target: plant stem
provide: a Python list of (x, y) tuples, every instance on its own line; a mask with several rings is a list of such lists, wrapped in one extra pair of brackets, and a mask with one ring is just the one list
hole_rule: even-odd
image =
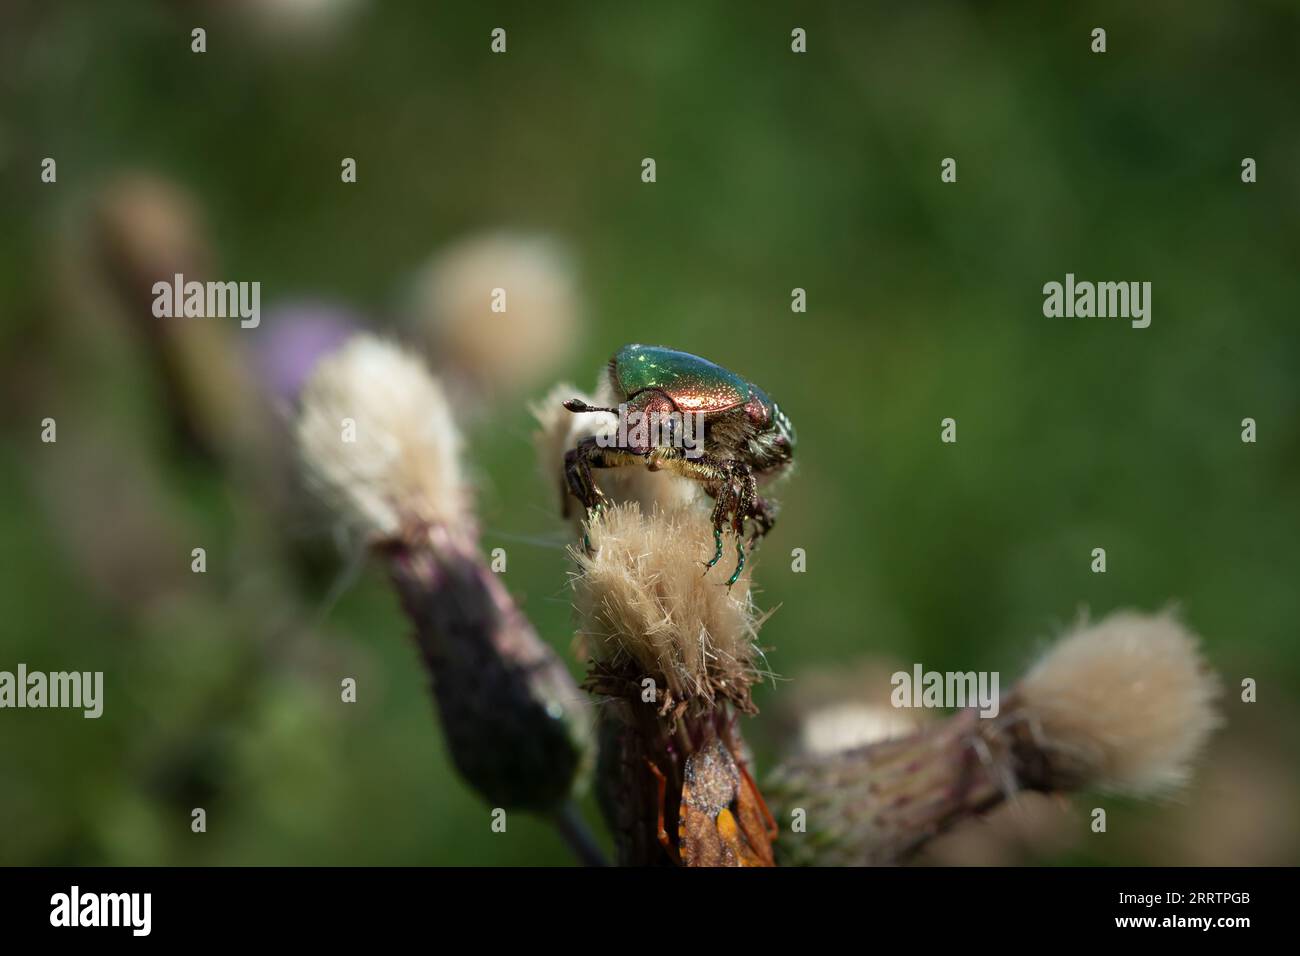
[(552, 819), (560, 835), (583, 866), (604, 867), (610, 865), (573, 801), (567, 801), (559, 810)]

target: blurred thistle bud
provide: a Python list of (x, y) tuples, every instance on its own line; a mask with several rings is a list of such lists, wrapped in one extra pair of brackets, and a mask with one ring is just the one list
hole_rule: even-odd
[(710, 517), (693, 508), (643, 513), (637, 503), (616, 505), (591, 517), (586, 529), (591, 548), (571, 548), (577, 568), (572, 580), (579, 625), (577, 644), (591, 658), (587, 687), (603, 699), (598, 794), (624, 865), (679, 863), (690, 866), (771, 865), (773, 829), (766, 807), (748, 771), (749, 756), (740, 733), (736, 714), (755, 712), (749, 688), (765, 674), (757, 638), (762, 619), (752, 605), (748, 570), (730, 590), (703, 574), (703, 563), (714, 551)]
[(284, 532), (278, 537), (291, 548), (290, 554), (298, 569), (308, 575), (331, 577), (335, 574), (335, 555), (318, 540), (298, 532), (319, 517), (314, 501), (299, 494), (296, 480), (299, 464), (294, 455), (294, 431), (300, 395), (304, 384), (320, 360), (337, 351), (367, 325), (364, 317), (342, 305), (310, 299), (279, 303), (266, 310), (255, 335), (241, 337), (246, 363), (260, 388), (259, 401), (274, 411), (265, 417), (274, 438), (260, 461), (260, 503)]
[(240, 25), (251, 28), (253, 35), (269, 43), (274, 43), (277, 50), (310, 49), (339, 35), (365, 4), (365, 0), (203, 0), (214, 13), (235, 18)]
[(92, 230), (100, 264), (117, 294), (133, 312), (152, 317), (153, 284), (160, 280), (169, 280), (178, 273), (201, 279), (206, 277), (215, 259), (198, 201), (185, 188), (154, 173), (132, 172), (119, 175), (97, 194), (92, 211)]
[(1116, 612), (1095, 626), (1082, 626), (1056, 644), (1004, 699), (996, 717), (982, 718), (974, 708), (907, 736), (840, 753), (796, 756), (777, 770), (768, 787), (785, 814), (802, 809), (807, 829), (782, 842), (782, 862), (817, 865), (867, 865), (899, 862), (935, 835), (1014, 796), (1019, 791), (1066, 792), (1085, 789), (1120, 791), (1139, 796), (1159, 796), (1186, 781), (1192, 764), (1219, 719), (1214, 706), (1219, 683), (1202, 661), (1195, 638), (1171, 616)]
[(250, 360), (265, 393), (284, 408), (293, 409), (303, 386), (318, 362), (341, 347), (367, 324), (360, 315), (342, 305), (306, 300), (279, 304), (267, 310), (262, 319), (262, 329), (250, 354)]
[[(198, 201), (186, 189), (155, 174), (136, 172), (123, 174), (104, 187), (93, 200), (85, 239), (89, 264), (130, 329), (146, 347), (167, 397), (165, 404), (176, 431), (190, 449), (254, 476), (272, 443), (269, 422), (257, 406), (253, 377), (235, 343), (239, 323), (179, 317), (166, 318), (155, 315), (155, 283), (172, 284), (179, 275), (187, 282), (210, 279), (215, 258)], [(103, 300), (95, 302), (94, 315), (104, 313)]]
[(557, 241), (547, 237), (498, 233), (470, 237), (439, 251), (415, 278), (409, 296), (407, 320), (441, 375), (457, 395), (494, 400), (524, 394), (549, 375), (570, 355), (580, 329), (575, 272), (570, 256)]
[(1140, 796), (1159, 796), (1186, 784), (1194, 762), (1213, 729), (1221, 723), (1215, 703), (1219, 693), (1219, 681), (1200, 656), (1197, 639), (1169, 613), (1150, 615), (1120, 610), (1093, 626), (1082, 626), (1052, 647), (1021, 681), (1012, 697), (1013, 708), (1002, 716), (1008, 727), (1031, 739), (1035, 750), (1045, 758), (1039, 775), (1026, 781), (1040, 790), (1094, 788)]
[(557, 813), (582, 781), (591, 737), (588, 705), (558, 656), (541, 640), (479, 555), (476, 530), (461, 464), (461, 439), (441, 386), (411, 354), (371, 336), (360, 335), (319, 363), (303, 390), (297, 438), (308, 481), (352, 530), (365, 537), (386, 563), (430, 677), (448, 748), (459, 772), (490, 806)]
[(769, 722), (791, 752), (807, 754), (831, 754), (906, 735), (916, 731), (925, 720), (923, 712), (896, 708), (891, 703), (891, 676), (899, 670), (899, 664), (876, 657), (864, 657), (837, 668), (821, 668), (797, 673), (768, 714)]

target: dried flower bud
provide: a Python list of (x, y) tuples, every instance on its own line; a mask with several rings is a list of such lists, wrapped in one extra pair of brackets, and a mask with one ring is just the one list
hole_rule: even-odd
[[(185, 446), (252, 478), (271, 443), (270, 430), (256, 403), (256, 393), (239, 349), (233, 323), (155, 316), (155, 283), (172, 283), (177, 274), (195, 282), (210, 278), (215, 257), (199, 202), (188, 189), (155, 174), (135, 171), (114, 178), (93, 196), (78, 245), (86, 270), (74, 273), (78, 286), (89, 276), (95, 277), (79, 294), (93, 296), (92, 315), (99, 316), (117, 311), (136, 337), (148, 348), (166, 397), (165, 408)], [(111, 302), (117, 310), (103, 308)]]
[(532, 388), (568, 357), (577, 335), (579, 321), (575, 273), (569, 256), (557, 242), (546, 237), (501, 233), (470, 237), (440, 251), (415, 279), (408, 311), (413, 333), (421, 339), (440, 373), (457, 394), (518, 395)]
[(158, 175), (141, 172), (120, 175), (95, 196), (91, 221), (91, 234), (95, 252), (115, 291), (131, 311), (143, 318), (152, 316), (153, 284), (161, 280), (170, 281), (177, 272), (192, 278), (203, 278), (210, 269), (214, 257), (199, 203), (188, 190)]
[(692, 508), (644, 513), (636, 503), (615, 506), (593, 517), (587, 526), (591, 551), (575, 546), (571, 550), (578, 569), (573, 579), (581, 642), (596, 661), (600, 672), (615, 681), (621, 676), (638, 683), (647, 676), (656, 681), (664, 710), (683, 704), (706, 710), (722, 699), (730, 701), (743, 710), (751, 710), (750, 686), (763, 676), (757, 638), (760, 622), (751, 599), (749, 568), (730, 590), (719, 572), (705, 573), (704, 563), (714, 552), (714, 536), (708, 515)]
[(1020, 714), (1061, 782), (1145, 796), (1156, 795), (1181, 786), (1189, 778), (1191, 765), (1220, 719), (1214, 705), (1219, 692), (1219, 682), (1198, 653), (1197, 639), (1170, 614), (1151, 616), (1123, 610), (1112, 614), (1096, 625), (1079, 628), (1052, 647), (1021, 681), (1016, 691)]
[(1153, 796), (1185, 781), (1192, 763), (1218, 719), (1214, 706), (1218, 684), (1198, 654), (1195, 638), (1170, 616), (1117, 612), (1093, 627), (1081, 627), (1054, 646), (1003, 701), (998, 716), (984, 720), (972, 709), (909, 736), (830, 755), (798, 755), (779, 768), (768, 788), (785, 812), (803, 810), (807, 828), (779, 844), (786, 862), (823, 865), (859, 865), (897, 862), (940, 831), (987, 810), (1023, 789), (1058, 793), (1093, 787)]
[(317, 45), (343, 34), (356, 13), (366, 5), (364, 0), (205, 0), (214, 13), (229, 16), (243, 29), (251, 28), (255, 36), (276, 44), (277, 49), (314, 49)]

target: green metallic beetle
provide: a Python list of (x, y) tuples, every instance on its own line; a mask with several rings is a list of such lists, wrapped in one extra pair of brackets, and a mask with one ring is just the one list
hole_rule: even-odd
[(567, 491), (592, 513), (610, 504), (593, 479), (592, 469), (637, 465), (653, 470), (666, 469), (700, 482), (716, 503), (712, 513), (716, 551), (705, 567), (711, 569), (723, 555), (722, 533), (728, 522), (736, 538), (738, 565), (726, 584), (735, 584), (745, 565), (745, 520), (755, 521), (750, 545), (773, 527), (775, 513), (758, 492), (758, 479), (778, 474), (792, 463), (796, 439), (791, 421), (763, 390), (730, 371), (693, 354), (662, 347), (629, 344), (618, 350), (608, 363), (608, 384), (618, 408), (591, 406), (578, 399), (566, 400), (563, 406), (574, 413), (607, 412), (619, 416), (621, 427), (630, 421), (662, 423), (662, 428), (620, 428), (616, 436), (587, 437), (565, 455), (564, 478)]

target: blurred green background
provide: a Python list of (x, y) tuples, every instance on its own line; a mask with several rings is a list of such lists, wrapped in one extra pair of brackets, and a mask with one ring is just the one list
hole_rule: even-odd
[[(438, 248), (489, 229), (547, 233), (573, 252), (584, 315), (565, 358), (512, 393), (466, 410), (485, 546), (508, 549), (507, 585), (547, 639), (567, 654), (572, 628), (554, 486), (536, 477), (526, 403), (562, 377), (588, 388), (605, 357), (628, 340), (673, 345), (730, 366), (774, 394), (799, 428), (799, 470), (782, 490), (783, 518), (758, 555), (762, 603), (780, 608), (762, 633), (773, 670), (790, 679), (875, 658), (1004, 673), (1004, 685), (1081, 609), (1179, 607), (1227, 684), (1227, 721), (1191, 788), (1171, 806), (1112, 801), (1110, 836), (1087, 834), (1086, 797), (1027, 826), (1022, 815), (940, 843), (930, 862), (1293, 863), (1300, 861), (1300, 649), (1296, 628), (1300, 533), (1300, 280), (1299, 10), (1293, 2), (1241, 4), (630, 4), (354, 3), (331, 32), (221, 4), (14, 1), (0, 12), (0, 327), (5, 422), (0, 451), (0, 668), (104, 670), (105, 716), (95, 722), (68, 711), (0, 712), (0, 862), (7, 864), (564, 864), (570, 857), (549, 828), (516, 814), (503, 836), (450, 768), (407, 629), (381, 573), (365, 569), (348, 587), (325, 520), (300, 509), (291, 467), (190, 434), (140, 308), (111, 304), (86, 264), (106, 259), (85, 211), (125, 172), (169, 181), (199, 209), (219, 278), (262, 282), (262, 309), (304, 297), (342, 303), (392, 329), (413, 276)], [(1041, 286), (1069, 272), (1082, 279), (1151, 281), (1153, 323), (1043, 317)], [(780, 754), (782, 684), (761, 690), (748, 733), (764, 768)], [(225, 324), (215, 345), (241, 361), (273, 327)], [(270, 402), (246, 394), (260, 426), (280, 421)], [(340, 677), (358, 677), (359, 703), (339, 703)], [(1236, 701), (1243, 676), (1260, 682), (1259, 704)], [(339, 183), (343, 156), (358, 158), (359, 182)], [(939, 443), (940, 419), (958, 420), (957, 445)], [(207, 548), (208, 573), (189, 573), (193, 546)], [(508, 53), (488, 52), (493, 27), (508, 30)], [(1089, 52), (1094, 26), (1108, 29), (1108, 53)], [(207, 809), (208, 833), (189, 832), (193, 806)], [(1092, 548), (1107, 548), (1108, 573), (1090, 573)], [(940, 183), (942, 158), (958, 160), (958, 183)], [(790, 52), (791, 28), (807, 30), (808, 54)], [(57, 158), (58, 183), (40, 182), (42, 158)], [(58, 444), (40, 443), (44, 417), (58, 420)], [(190, 52), (192, 27), (207, 28), (207, 53)], [(1258, 420), (1258, 443), (1240, 441), (1242, 418)], [(806, 548), (808, 572), (791, 573), (788, 553)], [(640, 182), (641, 158), (656, 158), (657, 183)], [(1259, 182), (1240, 182), (1245, 156), (1258, 160)], [(807, 313), (790, 312), (792, 288), (807, 289)]]

